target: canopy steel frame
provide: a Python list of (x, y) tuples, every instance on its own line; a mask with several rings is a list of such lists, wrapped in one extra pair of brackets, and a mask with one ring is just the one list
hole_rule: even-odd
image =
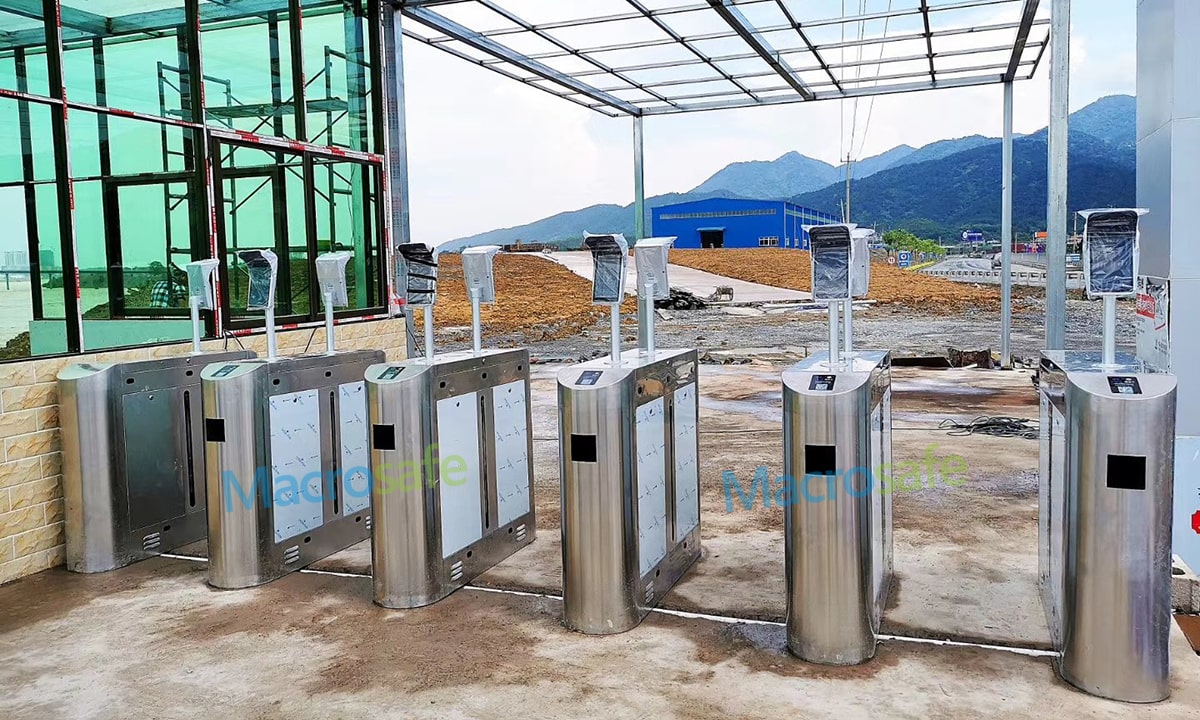
[[(1012, 82), (1034, 76), (1050, 38), (1030, 41), (1035, 27), (1049, 26), (1050, 18), (1038, 15), (1042, 0), (961, 0), (936, 4), (925, 0), (899, 8), (837, 17), (803, 18), (802, 4), (785, 0), (680, 0), (674, 5), (646, 0), (625, 0), (631, 10), (599, 14), (564, 4), (539, 20), (517, 15), (504, 0), (384, 0), (413, 22), (404, 24), (406, 37), (609, 116), (644, 116), (901, 93)], [(906, 17), (920, 27), (883, 35), (867, 33), (868, 23), (889, 23)], [(830, 51), (876, 46), (871, 59), (828, 61)], [(576, 38), (609, 35), (608, 42), (571, 43), (564, 34), (574, 31)], [(833, 40), (829, 29), (856, 30), (849, 39)], [(984, 10), (1005, 11), (995, 17), (980, 17)], [(500, 27), (483, 27), (484, 17)], [(910, 45), (917, 42), (924, 46), (919, 54)], [(678, 57), (660, 57), (676, 48)]]

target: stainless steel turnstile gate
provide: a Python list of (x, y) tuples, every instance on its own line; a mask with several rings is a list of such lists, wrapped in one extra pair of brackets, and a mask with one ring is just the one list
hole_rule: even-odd
[(206, 538), (206, 465), (202, 437), (201, 370), (207, 363), (240, 361), (255, 356), (249, 351), (201, 353), (201, 310), (215, 310), (213, 279), (219, 261), (207, 260), (187, 264), (186, 274), (193, 329), (192, 355), (123, 363), (84, 363), (67, 366), (58, 375), (62, 451), (67, 568), (75, 572), (91, 573), (111, 570)]
[[(787, 484), (785, 515), (785, 578), (787, 586), (787, 643), (790, 651), (808, 662), (835, 665), (859, 664), (873, 657), (892, 578), (892, 500), (883, 483), (892, 466), (891, 407), (891, 353), (883, 350), (852, 351), (852, 298), (868, 294), (870, 271), (868, 234), (850, 225), (808, 226), (812, 251), (812, 286), (815, 299), (829, 304), (829, 351), (812, 356), (783, 373), (784, 437), (784, 477)], [(844, 307), (846, 322), (843, 336), (838, 310)]]
[(371, 537), (369, 426), (364, 375), (368, 367), (386, 360), (383, 351), (335, 352), (333, 308), (348, 302), (344, 270), (350, 255), (341, 251), (316, 257), (316, 272), (326, 311), (327, 350), (326, 354), (277, 359), (275, 343), (274, 308), (278, 260), (271, 250), (243, 250), (238, 253), (249, 275), (248, 308), (266, 312), (267, 361), (219, 363), (207, 366), (202, 374), (207, 469), (210, 585), (221, 588), (242, 588), (265, 583)]
[(207, 536), (204, 444), (202, 439), (201, 370), (208, 362), (232, 362), (254, 357), (249, 351), (239, 351), (115, 364), (87, 363), (68, 366), (59, 373), (58, 380), (62, 442), (67, 566), (71, 571), (89, 573), (111, 570), (203, 539)]
[(1062, 653), (1058, 668), (1066, 681), (1094, 695), (1129, 702), (1155, 702), (1169, 696), (1169, 639), (1171, 619), (1171, 533), (1176, 379), (1171, 375), (1152, 372), (1130, 355), (1118, 354), (1114, 365), (1105, 365), (1099, 353), (1044, 353), (1039, 378), (1041, 400), (1040, 567), (1043, 601), (1055, 648)]
[(373, 506), (374, 517), (373, 570), (376, 604), (391, 608), (412, 608), (437, 602), (535, 539), (529, 373), (529, 356), (526, 350), (489, 350), (476, 354), (470, 351), (441, 354), (429, 362), (424, 359), (372, 366), (366, 374), (372, 432)]
[(1040, 363), (1041, 427), (1039, 514), (1039, 558), (1042, 599), (1055, 648), (1061, 653), (1057, 668), (1064, 679), (1089, 694), (1126, 702), (1156, 702), (1169, 696), (1169, 643), (1171, 620), (1171, 543), (1177, 383), (1175, 377), (1116, 350), (1117, 299), (1134, 296), (1138, 271), (1139, 209), (1082, 210), (1085, 223), (1083, 248), (1086, 289), (1090, 298), (1104, 301), (1103, 348), (1101, 353), (1046, 351)]
[(382, 351), (355, 351), (336, 354), (209, 365), (202, 374), (207, 467), (210, 584), (220, 588), (243, 588), (268, 582), (370, 537), (371, 524), (368, 415), (364, 377), (367, 368), (386, 359)]
[(619, 633), (634, 628), (701, 555), (698, 441), (697, 351), (693, 350), (661, 350), (652, 358), (632, 349), (622, 354), (619, 366), (604, 358), (561, 370), (558, 375), (561, 456), (564, 621), (568, 627), (589, 634)]
[(892, 464), (890, 353), (883, 351), (863, 351), (834, 364), (827, 353), (816, 354), (783, 373), (784, 430), (784, 475), (788, 484), (784, 521), (787, 598), (787, 642), (790, 650), (805, 661), (835, 665), (857, 664), (872, 658), (892, 578), (892, 498), (881, 485)]

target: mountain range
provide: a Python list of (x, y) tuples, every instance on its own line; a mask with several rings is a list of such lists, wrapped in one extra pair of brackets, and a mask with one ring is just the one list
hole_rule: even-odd
[[(1001, 189), (1001, 140), (977, 135), (962, 138), (938, 141), (916, 149), (905, 144), (853, 164), (852, 210), (855, 222), (884, 229), (903, 228), (922, 236), (950, 240), (965, 230), (979, 230), (992, 237), (999, 232)], [(1125, 95), (1104, 97), (1070, 115), (1068, 204), (1071, 210), (1134, 205), (1136, 194), (1136, 98)], [(739, 162), (728, 165), (690, 191), (646, 198), (647, 228), (651, 208), (712, 197), (736, 197), (756, 199), (788, 199), (801, 205), (840, 215), (845, 193), (845, 169), (792, 151), (772, 161)], [(606, 204), (560, 213), (525, 225), (490, 231), (446, 243), (443, 250), (483, 243), (544, 242), (569, 244), (578, 240), (585, 231), (633, 233), (633, 207)], [(1014, 138), (1014, 228), (1019, 237), (1044, 229), (1047, 197), (1047, 131)]]

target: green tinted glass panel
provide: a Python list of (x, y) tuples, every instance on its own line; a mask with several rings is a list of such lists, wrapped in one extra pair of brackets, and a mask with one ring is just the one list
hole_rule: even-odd
[(52, 107), (29, 102), (0, 98), (0, 216), (4, 223), (4, 231), (0, 233), (0, 361), (66, 351), (65, 299), (61, 266), (62, 250), (60, 242), (59, 189), (53, 172)]
[(84, 321), (83, 342), (86, 350), (187, 339), (192, 331), (187, 316), (183, 267), (191, 260), (207, 257), (207, 241), (202, 235), (202, 215), (195, 206), (196, 189), (202, 186), (186, 151), (195, 138), (193, 130), (138, 119), (74, 110), (69, 115), (72, 168), (75, 178), (75, 229)]
[(363, 151), (373, 150), (373, 110), (374, 95), (370, 64), (372, 40), (365, 2), (334, 0), (303, 0), (303, 52), (305, 75), (308, 83), (306, 95), (308, 139), (315, 144), (343, 147)]
[[(45, 24), (41, 18), (31, 18), (0, 9), (0, 88), (42, 96), (50, 96), (47, 74), (47, 40)], [(40, 0), (21, 4), (35, 9), (40, 7)]]
[(318, 252), (345, 251), (352, 253), (353, 259), (347, 267), (347, 284), (350, 309), (363, 309), (380, 307), (384, 304), (378, 278), (380, 247), (375, 201), (376, 195), (376, 170), (370, 165), (346, 161), (316, 160), (314, 166)]
[[(201, 0), (200, 5), (201, 39), (204, 55), (206, 124), (271, 136), (296, 138), (294, 72), (291, 56), (291, 32), (287, 0), (258, 0), (236, 3)], [(243, 7), (250, 4), (254, 7), (253, 15)]]
[(228, 276), (229, 303), (234, 318), (262, 318), (261, 311), (246, 311), (248, 292), (248, 277), (245, 267), (237, 257), (237, 251), (245, 249), (271, 249), (279, 259), (279, 274), (276, 285), (276, 317), (310, 315), (307, 227), (305, 216), (303, 163), (301, 155), (221, 144), (218, 149), (224, 162), (219, 168), (221, 217)]

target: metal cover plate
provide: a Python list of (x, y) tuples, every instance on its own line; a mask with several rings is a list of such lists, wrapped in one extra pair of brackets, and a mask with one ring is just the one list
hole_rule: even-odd
[[(437, 449), (442, 472), (438, 484), (442, 516), (441, 533), (443, 558), (447, 558), (480, 539), (483, 534), (481, 476), (479, 438), (479, 393), (472, 392), (437, 401)], [(447, 467), (466, 471), (447, 474)]]
[(665, 399), (660, 397), (639, 407), (636, 414), (635, 426), (637, 457), (638, 528), (639, 538), (639, 572), (642, 576), (658, 564), (666, 555), (667, 545), (666, 505), (667, 486), (665, 432)]
[(356, 382), (339, 385), (338, 401), (340, 428), (339, 434), (340, 490), (344, 515), (352, 515), (369, 508), (371, 492), (369, 468), (370, 464), (369, 425), (365, 382)]
[(682, 540), (699, 524), (700, 515), (698, 461), (698, 404), (695, 384), (690, 384), (676, 390), (674, 394), (674, 411), (675, 415), (674, 432), (676, 526), (675, 541)]
[(312, 390), (270, 397), (270, 404), (272, 503), (274, 523), (274, 541), (278, 543), (317, 528), (323, 524), (323, 497), (322, 493), (320, 411), (318, 391)]
[(498, 525), (502, 527), (528, 513), (530, 508), (529, 486), (530, 482), (528, 448), (528, 414), (526, 402), (526, 383), (521, 380), (496, 387), (493, 392), (493, 424), (495, 444), (496, 487), (498, 502)]

